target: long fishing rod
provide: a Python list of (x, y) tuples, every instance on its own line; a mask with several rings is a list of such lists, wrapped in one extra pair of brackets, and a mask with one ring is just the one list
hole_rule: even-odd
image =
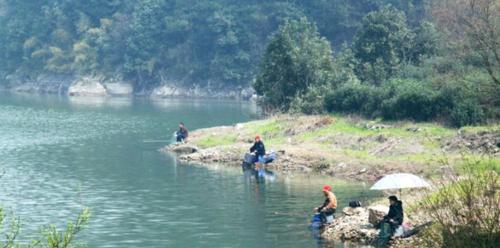
[(169, 140), (143, 140), (143, 143), (168, 143), (172, 141)]

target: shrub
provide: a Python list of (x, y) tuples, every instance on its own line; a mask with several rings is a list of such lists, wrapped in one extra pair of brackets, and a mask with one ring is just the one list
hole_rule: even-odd
[(460, 127), (468, 125), (473, 125), (477, 124), (484, 123), (486, 118), (484, 113), (481, 107), (478, 102), (473, 99), (466, 99), (457, 104), (451, 111), (450, 116), (450, 124), (455, 127)]
[(296, 96), (291, 103), (290, 110), (291, 112), (309, 114), (321, 114), (325, 112), (325, 95), (331, 90), (327, 87), (311, 87), (308, 91), (301, 95)]
[(373, 104), (373, 101), (369, 101), (373, 96), (374, 87), (357, 83), (348, 83), (343, 85), (334, 91), (329, 94), (325, 98), (325, 107), (327, 111), (332, 112), (336, 111), (341, 112), (351, 112), (364, 114), (368, 112), (367, 109), (373, 109), (374, 106), (367, 107), (370, 103)]
[(424, 82), (409, 80), (395, 80), (384, 86), (389, 97), (382, 102), (381, 108), (383, 117), (387, 119), (412, 119), (418, 121), (424, 121), (429, 120), (435, 117), (437, 112), (434, 103), (437, 94), (427, 87)]
[(467, 161), (463, 168), (465, 172), (462, 176), (451, 178), (451, 183), (446, 185), (441, 185), (440, 189), (427, 197), (423, 202), (421, 206), (434, 221), (434, 225), (423, 233), (421, 241), (423, 247), (478, 247), (489, 248), (497, 247), (500, 242), (500, 211), (497, 210), (500, 205), (500, 193), (497, 191), (500, 186), (499, 174), (495, 170), (494, 160), (490, 159), (485, 166), (484, 161)]

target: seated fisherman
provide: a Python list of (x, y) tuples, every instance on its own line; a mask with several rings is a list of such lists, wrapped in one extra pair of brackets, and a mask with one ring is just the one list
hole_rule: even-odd
[(379, 235), (377, 247), (387, 247), (388, 242), (394, 233), (397, 228), (403, 223), (404, 215), (403, 211), (402, 202), (395, 196), (391, 196), (388, 198), (390, 203), (389, 210), (388, 214), (384, 216), (384, 217), (380, 224), (381, 229)]
[(257, 166), (256, 167), (257, 170), (259, 166), (257, 165), (264, 165), (264, 157), (266, 153), (264, 144), (261, 138), (258, 134), (255, 138), (254, 144), (253, 145), (250, 149), (251, 154), (252, 153), (255, 153), (256, 157), (256, 161), (255, 162)]
[(336, 197), (333, 192), (331, 192), (332, 188), (328, 185), (325, 185), (322, 190), (323, 193), (325, 197), (325, 201), (324, 202), (321, 206), (314, 209), (314, 211), (320, 212), (321, 220), (324, 223), (328, 222), (327, 221), (327, 217), (330, 216), (334, 217), (334, 215), (336, 211), (337, 205), (337, 201)]
[(176, 133), (176, 141), (179, 142), (183, 142), (187, 141), (188, 135), (188, 131), (183, 122), (180, 122), (179, 126), (179, 130)]

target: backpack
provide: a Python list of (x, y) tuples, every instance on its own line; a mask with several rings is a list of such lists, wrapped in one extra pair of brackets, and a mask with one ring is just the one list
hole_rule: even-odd
[(349, 203), (349, 207), (354, 208), (361, 207), (361, 202), (359, 201), (350, 201)]

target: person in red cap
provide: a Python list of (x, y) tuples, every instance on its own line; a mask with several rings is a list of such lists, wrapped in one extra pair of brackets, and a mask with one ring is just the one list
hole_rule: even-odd
[(255, 170), (260, 170), (262, 165), (263, 168), (264, 162), (264, 157), (266, 153), (264, 144), (262, 141), (261, 137), (258, 135), (255, 137), (255, 141), (253, 145), (250, 149), (250, 153), (255, 153), (256, 157), (256, 161), (255, 162), (256, 166)]
[(323, 223), (327, 223), (327, 217), (330, 216), (334, 217), (334, 215), (336, 211), (337, 205), (337, 201), (336, 197), (332, 191), (331, 193), (332, 187), (328, 185), (325, 185), (322, 190), (322, 191), (326, 198), (324, 202), (321, 206), (314, 209), (314, 211), (320, 212), (320, 216)]

